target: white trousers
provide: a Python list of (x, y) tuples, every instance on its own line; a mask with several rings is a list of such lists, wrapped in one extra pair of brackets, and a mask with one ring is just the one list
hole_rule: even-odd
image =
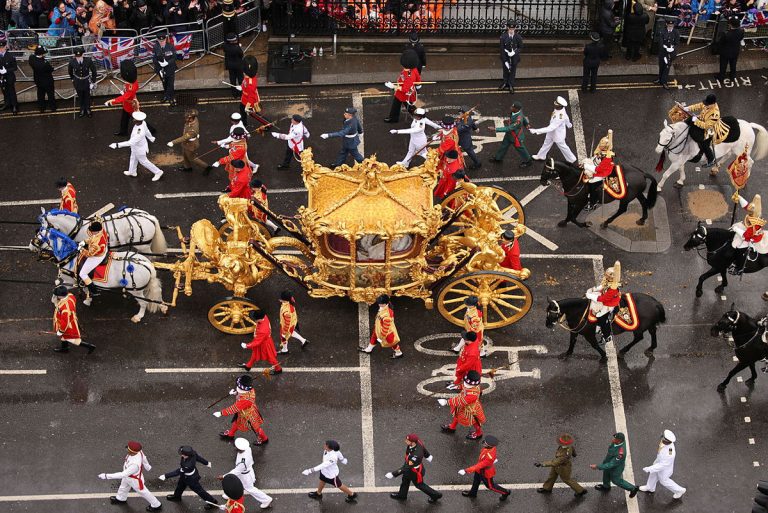
[(90, 272), (91, 272), (104, 260), (104, 256), (90, 256), (92, 257), (87, 257), (81, 268), (79, 275), (84, 282), (88, 281)]
[(412, 137), (409, 142), (409, 146), (407, 155), (402, 159), (399, 163), (406, 167), (410, 165), (411, 160), (417, 155), (418, 155), (426, 159), (427, 155), (427, 142), (426, 137), (420, 138), (414, 138)]
[(567, 162), (573, 162), (577, 160), (577, 158), (570, 149), (564, 140), (562, 141), (554, 141), (550, 134), (548, 133), (542, 146), (537, 153), (536, 157), (540, 159), (546, 159), (548, 153), (553, 145), (557, 145), (560, 151)]
[(162, 170), (152, 163), (147, 157), (147, 153), (137, 153), (132, 151), (130, 156), (129, 167), (129, 174), (134, 175), (137, 173), (137, 167), (139, 163), (148, 170), (154, 174), (162, 173)]
[(236, 474), (242, 483), (244, 488), (244, 493), (251, 495), (256, 500), (261, 504), (270, 502), (273, 499), (259, 489), (255, 487), (255, 473), (252, 471), (247, 474), (238, 473)]
[(138, 484), (138, 480), (131, 478), (122, 478), (116, 497), (118, 500), (123, 501), (127, 500), (129, 491), (133, 490), (146, 500), (151, 507), (159, 507), (161, 504), (159, 500), (151, 493), (145, 485), (142, 490), (139, 490)]
[(686, 489), (679, 485), (671, 479), (671, 473), (659, 472), (650, 472), (648, 478), (646, 485), (648, 487), (648, 491), (654, 492), (658, 483), (672, 492), (676, 494), (685, 492)]

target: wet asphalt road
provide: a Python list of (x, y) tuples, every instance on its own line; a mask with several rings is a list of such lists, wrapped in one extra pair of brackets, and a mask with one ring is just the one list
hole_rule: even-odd
[[(394, 362), (379, 348), (370, 358), (371, 418), (366, 420), (364, 381), (368, 362), (355, 351), (361, 335), (358, 306), (343, 299), (310, 299), (295, 286), (303, 335), (312, 341), (305, 353), (293, 347), (285, 368), (349, 368), (340, 372), (289, 372), (268, 381), (257, 376), (258, 398), (270, 444), (254, 450), (258, 487), (276, 491), (275, 511), (455, 511), (712, 512), (749, 511), (754, 482), (766, 476), (764, 374), (753, 390), (734, 380), (722, 396), (714, 388), (731, 367), (733, 351), (722, 340), (709, 337), (709, 327), (733, 303), (751, 315), (766, 314), (760, 297), (768, 280), (759, 274), (731, 280), (724, 299), (714, 293), (715, 280), (707, 282), (701, 299), (694, 298), (695, 278), (707, 268), (704, 261), (681, 248), (698, 220), (688, 207), (687, 196), (702, 186), (731, 196), (727, 176), (710, 177), (689, 167), (686, 188), (664, 190), (673, 244), (664, 254), (625, 253), (588, 230), (555, 227), (565, 212), (565, 200), (552, 186), (533, 196), (525, 207), (527, 226), (559, 247), (554, 251), (530, 237), (522, 239), (523, 263), (530, 268), (534, 305), (528, 316), (513, 326), (491, 332), (495, 350), (483, 367), (497, 367), (518, 353), (521, 376), (499, 380), (483, 400), (489, 419), (485, 430), (501, 439), (497, 482), (517, 484), (510, 501), (501, 504), (487, 491), (471, 502), (450, 486), (471, 483), (455, 471), (475, 462), (479, 444), (465, 440), (462, 428), (453, 437), (439, 432), (449, 413), (416, 389), (438, 369), (456, 360), (445, 351), (456, 335), (448, 335), (415, 346), (423, 336), (457, 333), (455, 327), (417, 301), (395, 299), (397, 321), (407, 358)], [(243, 361), (242, 338), (224, 335), (207, 324), (207, 309), (227, 294), (223, 287), (201, 283), (166, 316), (148, 314), (138, 326), (129, 321), (136, 305), (116, 298), (100, 297), (91, 308), (79, 307), (81, 330), (99, 349), (89, 357), (76, 350), (64, 356), (52, 352), (56, 339), (38, 332), (50, 329), (50, 286), (5, 282), (0, 289), (1, 370), (46, 369), (46, 375), (1, 375), (0, 511), (66, 512), (143, 511), (145, 502), (134, 497), (126, 507), (109, 506), (105, 496), (116, 489), (117, 481), (101, 482), (95, 475), (120, 470), (125, 440), (140, 439), (153, 466), (147, 485), (161, 497), (174, 486), (155, 479), (177, 463), (176, 447), (190, 443), (214, 465), (202, 471), (206, 488), (219, 489), (215, 476), (231, 469), (235, 449), (215, 436), (225, 423), (212, 417), (205, 407), (227, 392), (238, 373), (145, 372), (157, 368), (227, 368)], [(4, 179), (0, 202), (56, 198), (55, 179), (64, 174), (76, 184), (81, 212), (92, 212), (107, 202), (147, 209), (164, 224), (186, 227), (199, 218), (220, 219), (213, 197), (157, 199), (154, 195), (219, 190), (225, 186), (224, 172), (181, 174), (170, 165), (159, 184), (143, 171), (136, 180), (123, 176), (129, 150), (109, 150), (120, 112), (97, 110), (93, 119), (73, 120), (71, 114), (0, 116), (0, 136), (13, 150), (4, 152)], [(646, 339), (622, 360), (604, 365), (582, 340), (570, 360), (556, 358), (567, 346), (568, 333), (544, 328), (546, 298), (578, 297), (595, 282), (593, 260), (609, 265), (621, 259), (627, 290), (649, 293), (665, 304), (668, 322), (661, 330), (655, 358), (645, 357)], [(659, 435), (667, 427), (678, 435), (675, 480), (689, 490), (681, 502), (662, 489), (626, 504), (624, 493), (592, 491), (577, 503), (568, 489), (543, 497), (534, 491), (547, 474), (531, 463), (552, 457), (559, 432), (568, 431), (577, 437), (576, 479), (591, 483), (600, 478), (587, 464), (601, 461), (617, 423), (617, 390), (610, 387), (610, 365), (618, 370), (635, 481), (644, 484), (643, 467), (652, 463)], [(703, 77), (681, 77), (682, 89), (666, 92), (631, 76), (593, 95), (578, 92), (587, 148), (611, 127), (618, 158), (652, 172), (658, 157), (653, 151), (660, 125), (672, 101), (699, 102), (710, 87)], [(319, 134), (340, 128), (342, 108), (352, 103), (352, 90), (305, 87), (271, 90), (263, 94), (265, 113), (279, 119), (297, 111), (305, 113), (317, 162), (330, 163), (338, 150), (339, 140), (321, 141)], [(416, 489), (404, 506), (389, 500), (385, 473), (401, 465), (404, 434), (416, 431), (436, 457), (427, 469), (427, 483), (449, 487), (440, 506), (430, 506)], [(461, 105), (476, 106), (482, 116), (503, 116), (512, 98), (489, 81), (421, 91), (434, 120)], [(345, 504), (340, 495), (328, 494), (321, 504), (305, 497), (317, 482), (299, 471), (320, 462), (323, 439), (337, 439), (349, 460), (340, 477), (354, 489), (366, 486), (358, 505)], [(365, 153), (393, 163), (407, 150), (407, 136), (391, 136), (382, 120), (389, 108), (389, 97), (364, 89)], [(740, 88), (715, 88), (723, 112), (767, 126), (768, 101), (760, 74), (745, 74)], [(477, 138), (483, 166), (472, 178), (530, 177), (498, 183), (520, 199), (537, 189), (541, 166), (520, 170), (511, 152), (502, 166), (486, 162), (500, 143)], [(250, 158), (261, 165), (259, 174), (271, 190), (302, 187), (297, 164), (289, 171), (275, 170), (285, 151), (282, 140), (252, 138)], [(575, 80), (526, 81), (516, 94), (535, 128), (546, 125), (554, 98), (578, 87)], [(0, 278), (53, 281), (54, 268), (24, 252), (1, 251)], [(224, 137), (235, 103), (215, 92), (201, 106), (202, 141)], [(180, 134), (182, 115), (155, 105), (149, 94), (142, 103), (159, 134), (149, 158), (170, 153), (164, 143)], [(291, 283), (277, 273), (248, 293), (276, 323), (279, 292)], [(1, 245), (27, 245), (34, 227), (2, 224)], [(271, 194), (271, 208), (288, 215), (306, 200), (303, 192)], [(34, 220), (40, 205), (0, 206), (2, 220)], [(766, 190), (766, 160), (755, 164), (749, 194)], [(202, 504), (194, 495), (181, 504), (164, 503), (164, 512), (200, 511)], [(170, 275), (161, 271), (166, 299), (170, 297)], [(365, 445), (360, 431), (372, 429), (373, 446)], [(529, 136), (529, 149), (535, 152), (544, 137)], [(179, 247), (174, 232), (166, 231), (170, 247)], [(730, 213), (712, 223), (727, 227)], [(480, 136), (492, 137), (483, 120)], [(618, 338), (621, 347), (631, 339), (626, 334)]]

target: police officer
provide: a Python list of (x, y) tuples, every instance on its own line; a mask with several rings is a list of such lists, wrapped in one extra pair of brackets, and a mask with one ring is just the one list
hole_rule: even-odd
[(54, 113), (56, 110), (55, 91), (54, 87), (53, 68), (50, 62), (46, 61), (44, 56), (47, 52), (43, 46), (38, 45), (34, 52), (34, 55), (30, 55), (29, 60), (29, 64), (33, 71), (33, 77), (37, 90), (37, 99), (40, 112), (45, 112), (46, 108), (46, 96), (47, 98), (47, 104)]
[(668, 89), (667, 83), (670, 69), (672, 62), (676, 56), (677, 48), (680, 41), (680, 35), (675, 25), (675, 19), (667, 19), (666, 24), (666, 29), (662, 31), (659, 40), (658, 55), (659, 73), (658, 78), (654, 83), (660, 84), (664, 89)]
[(164, 93), (163, 100), (169, 102), (171, 106), (175, 106), (176, 102), (174, 98), (174, 90), (176, 67), (176, 50), (173, 41), (168, 39), (168, 33), (162, 32), (157, 35), (157, 41), (153, 47), (153, 64), (155, 71), (161, 79)]
[(68, 71), (80, 103), (80, 108), (78, 116), (81, 118), (85, 116), (92, 117), (90, 96), (93, 89), (95, 89), (97, 76), (96, 71), (96, 67), (91, 58), (83, 56), (84, 52), (82, 47), (77, 47), (74, 52), (74, 56), (70, 61), (68, 67)]
[(3, 38), (0, 41), (0, 89), (2, 89), (4, 104), (3, 110), (12, 109), (14, 115), (18, 115), (19, 109), (15, 87), (16, 79), (15, 72), (17, 68), (17, 63), (15, 58), (11, 53), (7, 51), (7, 40)]
[(347, 107), (344, 112), (344, 123), (342, 129), (336, 132), (320, 134), (322, 139), (327, 139), (330, 137), (343, 137), (342, 147), (335, 162), (331, 167), (336, 167), (344, 164), (350, 154), (357, 163), (362, 162), (364, 158), (357, 148), (360, 143), (360, 136), (363, 132), (363, 127), (356, 115), (357, 111), (354, 107)]
[(169, 478), (179, 477), (174, 493), (166, 496), (167, 501), (177, 502), (181, 501), (184, 490), (188, 487), (207, 503), (204, 509), (214, 509), (218, 501), (204, 489), (200, 483), (200, 474), (196, 467), (196, 463), (198, 462), (210, 468), (212, 464), (207, 460), (198, 454), (191, 446), (181, 446), (178, 451), (181, 456), (179, 468), (159, 476), (160, 481), (164, 481)]
[(521, 36), (516, 33), (516, 22), (511, 20), (506, 23), (507, 30), (500, 38), (500, 58), (502, 65), (503, 79), (503, 83), (499, 86), (498, 90), (508, 90), (514, 94), (514, 89), (516, 69), (520, 61), (520, 51), (523, 45), (523, 40)]

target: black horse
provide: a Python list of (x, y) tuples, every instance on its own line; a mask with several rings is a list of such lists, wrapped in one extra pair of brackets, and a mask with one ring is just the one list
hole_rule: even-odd
[[(558, 227), (565, 227), (569, 221), (580, 227), (588, 227), (588, 223), (578, 221), (577, 217), (584, 208), (588, 201), (589, 191), (589, 184), (582, 182), (583, 170), (576, 166), (566, 163), (549, 159), (541, 174), (541, 185), (548, 185), (552, 179), (559, 178), (568, 203), (566, 218), (558, 223)], [(623, 166), (627, 189), (625, 197), (621, 199), (617, 212), (602, 223), (600, 227), (605, 228), (615, 219), (626, 212), (629, 204), (632, 200), (637, 199), (642, 207), (642, 217), (635, 222), (639, 225), (644, 225), (648, 217), (648, 210), (655, 206), (657, 198), (657, 181), (653, 176), (633, 166)], [(600, 194), (601, 199), (605, 204), (616, 200), (608, 194)], [(647, 199), (644, 193), (648, 181), (650, 185)]]
[(768, 343), (763, 341), (768, 323), (768, 317), (757, 322), (745, 313), (735, 310), (732, 304), (731, 309), (722, 316), (717, 323), (712, 326), (710, 334), (714, 337), (730, 334), (733, 338), (735, 346), (735, 352), (738, 362), (723, 381), (717, 387), (718, 392), (724, 392), (730, 380), (739, 372), (748, 367), (751, 372), (751, 377), (744, 382), (748, 386), (753, 386), (757, 377), (755, 363), (768, 356)]
[[(608, 359), (602, 347), (598, 344), (596, 336), (596, 324), (590, 323), (587, 318), (590, 300), (586, 298), (571, 298), (557, 301), (548, 299), (546, 326), (553, 330), (558, 323), (570, 332), (570, 341), (568, 350), (559, 356), (568, 358), (573, 352), (575, 343), (578, 335), (582, 335), (601, 356), (601, 363)], [(666, 322), (666, 316), (664, 306), (650, 295), (639, 293), (632, 293), (640, 321), (637, 329), (633, 330), (634, 339), (618, 352), (621, 357), (643, 338), (643, 334), (647, 331), (651, 334), (651, 346), (645, 351), (645, 355), (651, 355), (657, 346), (657, 340), (656, 331), (659, 324)], [(614, 335), (622, 333), (626, 331), (613, 322), (612, 327)]]
[(727, 277), (728, 271), (732, 264), (739, 268), (743, 267), (743, 273), (755, 273), (768, 266), (768, 254), (757, 254), (756, 259), (746, 258), (746, 265), (738, 257), (739, 252), (730, 245), (735, 232), (719, 228), (708, 228), (699, 222), (696, 229), (691, 235), (684, 246), (684, 250), (698, 249), (705, 245), (707, 250), (706, 259), (711, 268), (706, 272), (700, 275), (696, 289), (696, 297), (701, 297), (703, 293), (702, 287), (705, 280), (717, 274), (721, 275), (723, 282), (714, 289), (717, 294), (721, 294), (728, 284)]

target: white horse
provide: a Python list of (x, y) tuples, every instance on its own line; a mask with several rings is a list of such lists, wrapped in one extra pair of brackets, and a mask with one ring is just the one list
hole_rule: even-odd
[[(109, 236), (109, 248), (116, 251), (131, 249), (144, 253), (166, 254), (167, 250), (166, 240), (156, 217), (142, 210), (131, 208), (126, 208), (118, 212), (102, 216), (102, 222)], [(69, 211), (56, 209), (47, 212), (41, 207), (42, 212), (38, 219), (43, 229), (49, 227), (59, 231), (78, 242), (86, 240), (87, 236), (87, 228), (91, 218), (82, 217)]]
[[(679, 178), (676, 183), (675, 187), (682, 187), (686, 177), (684, 167), (686, 162), (696, 156), (699, 152), (699, 145), (689, 135), (689, 126), (683, 121), (671, 124), (664, 120), (664, 127), (659, 134), (657, 145), (655, 149), (657, 154), (662, 154), (660, 162), (663, 163), (664, 158), (668, 157), (670, 161), (669, 167), (665, 170), (657, 188), (660, 193), (665, 182), (674, 171), (679, 170)], [(745, 145), (749, 144), (749, 158), (748, 163), (750, 170), (753, 162), (765, 158), (768, 153), (768, 131), (762, 126), (758, 124), (739, 119), (738, 123), (740, 131), (739, 138), (732, 142), (725, 142), (715, 145), (714, 149), (716, 161), (711, 174), (716, 174), (721, 160), (728, 164), (744, 151)], [(730, 156), (728, 160), (723, 159)]]
[[(139, 311), (130, 319), (135, 323), (140, 322), (148, 309), (151, 314), (159, 311), (165, 314), (168, 307), (162, 301), (162, 286), (155, 269), (149, 258), (134, 251), (110, 252), (111, 261), (105, 282), (94, 282), (95, 289), (118, 291), (132, 295), (139, 305)], [(57, 264), (59, 269), (57, 282), (74, 288), (78, 283), (76, 264), (79, 252), (77, 243), (64, 233), (52, 228), (41, 228), (30, 244), (30, 249), (38, 252), (40, 258), (50, 260)], [(88, 306), (92, 303), (90, 297), (83, 302)]]

